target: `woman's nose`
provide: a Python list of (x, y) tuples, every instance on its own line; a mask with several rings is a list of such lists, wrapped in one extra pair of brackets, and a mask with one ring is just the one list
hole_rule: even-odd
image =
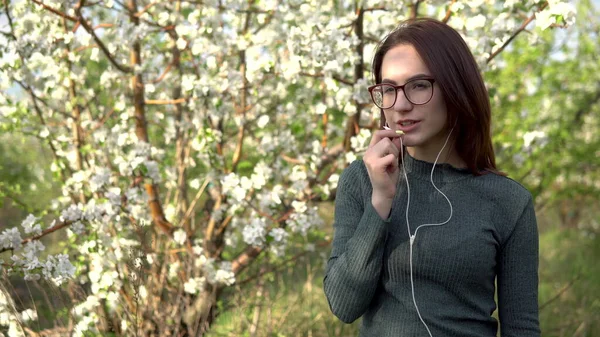
[(393, 109), (399, 111), (410, 110), (412, 107), (412, 103), (407, 99), (403, 89), (398, 89), (396, 93), (396, 100), (393, 106)]

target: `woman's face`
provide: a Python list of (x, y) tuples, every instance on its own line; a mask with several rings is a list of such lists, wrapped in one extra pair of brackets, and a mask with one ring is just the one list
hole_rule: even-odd
[[(446, 130), (447, 112), (444, 100), (438, 86), (434, 82), (433, 87), (433, 96), (428, 103), (421, 105), (415, 105), (408, 101), (403, 90), (398, 90), (395, 104), (390, 109), (384, 109), (384, 114), (389, 127), (394, 130), (404, 130), (403, 142), (405, 146), (436, 153), (442, 148), (447, 135)], [(389, 50), (384, 56), (381, 69), (382, 81), (399, 85), (403, 85), (408, 81), (414, 78), (424, 77), (435, 79), (435, 75), (430, 72), (413, 46), (408, 44), (397, 46)]]

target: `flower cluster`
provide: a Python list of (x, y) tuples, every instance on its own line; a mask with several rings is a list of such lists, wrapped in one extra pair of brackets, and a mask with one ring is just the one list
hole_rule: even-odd
[[(4, 291), (0, 291), (0, 327), (8, 327), (7, 329), (3, 328), (1, 330), (7, 331), (7, 337), (24, 337), (26, 336), (21, 326), (22, 323), (30, 321), (34, 321), (38, 319), (38, 316), (36, 311), (32, 309), (26, 309), (20, 312), (16, 311), (15, 304), (11, 297), (4, 293)], [(1, 332), (0, 331), (0, 336), (3, 336)]]

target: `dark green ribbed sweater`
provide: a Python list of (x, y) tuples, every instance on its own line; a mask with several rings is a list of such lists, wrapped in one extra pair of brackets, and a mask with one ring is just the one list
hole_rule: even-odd
[[(519, 337), (540, 336), (537, 299), (538, 281), (538, 234), (532, 196), (525, 188), (511, 179), (492, 173), (474, 177), (467, 169), (458, 169), (446, 164), (437, 164), (434, 173), (434, 182), (449, 198), (453, 207), (453, 218), (443, 226), (422, 227), (418, 231), (413, 247), (413, 268), (416, 300), (423, 318), (431, 330), (433, 337), (462, 336), (492, 337), (498, 334), (498, 322), (491, 314), (496, 310), (495, 287), (497, 283), (500, 329), (502, 337)], [(404, 175), (400, 175), (397, 191), (389, 218), (383, 221), (371, 204), (372, 188), (364, 162), (359, 160), (352, 163), (341, 175), (336, 196), (333, 246), (324, 281), (325, 293), (332, 311), (342, 321), (348, 323), (362, 317), (360, 336), (379, 337), (397, 337), (430, 336), (419, 319), (411, 295), (409, 263), (409, 238), (405, 217), (407, 197)], [(410, 203), (409, 218), (412, 234), (420, 224), (445, 222), (450, 211), (447, 201), (431, 186), (430, 175), (433, 164), (415, 159), (406, 154), (405, 165), (410, 187)]]

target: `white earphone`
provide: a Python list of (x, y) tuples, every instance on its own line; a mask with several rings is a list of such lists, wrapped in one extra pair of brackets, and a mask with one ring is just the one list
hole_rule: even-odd
[[(433, 180), (433, 173), (440, 156), (447, 144), (454, 129), (454, 125), (448, 135), (444, 144), (438, 154), (435, 160), (431, 171), (430, 180), (433, 187), (441, 194), (442, 194), (447, 201), (450, 207), (450, 214), (447, 220), (441, 223), (433, 224), (422, 224), (416, 228), (414, 234), (411, 233), (408, 214), (410, 205), (410, 187), (404, 163), (404, 149), (402, 136), (400, 137), (401, 145), (401, 154), (403, 171), (407, 187), (407, 194), (406, 219), (408, 234), (410, 238), (409, 259), (410, 271), (411, 289), (413, 302), (420, 320), (427, 330), (430, 337), (433, 337), (431, 332), (428, 326), (422, 317), (415, 298), (415, 293), (413, 275), (413, 264), (412, 260), (413, 252), (413, 245), (418, 231), (421, 227), (434, 226), (440, 226), (446, 224), (451, 220), (453, 213), (453, 208), (449, 199), (435, 184)], [(391, 130), (386, 123), (383, 129)]]

